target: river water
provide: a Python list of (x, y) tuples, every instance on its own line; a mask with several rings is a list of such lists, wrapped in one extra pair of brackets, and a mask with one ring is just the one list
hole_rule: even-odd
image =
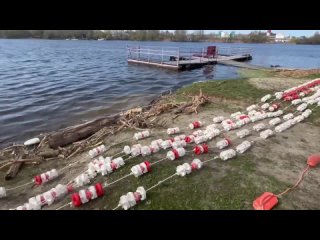
[(250, 63), (263, 66), (278, 65), (284, 67), (307, 68), (320, 68), (320, 46), (272, 44), (227, 44), (156, 42), (99, 41), (32, 40), (14, 40), (0, 39), (0, 147), (5, 146), (13, 142), (21, 142), (40, 133), (54, 130), (92, 118), (100, 114), (114, 113), (134, 106), (147, 104), (154, 96), (171, 89), (175, 89), (193, 82), (204, 81), (210, 79), (226, 79), (238, 77), (237, 68), (218, 65), (209, 70), (205, 68), (180, 72), (152, 67), (128, 64), (126, 60), (126, 44), (132, 44), (149, 45), (153, 46), (199, 48), (210, 45), (244, 47), (252, 48), (253, 59)]

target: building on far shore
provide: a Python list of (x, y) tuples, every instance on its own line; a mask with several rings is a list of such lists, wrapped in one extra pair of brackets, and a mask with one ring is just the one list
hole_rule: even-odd
[(280, 43), (284, 43), (289, 41), (289, 38), (285, 37), (285, 35), (281, 33), (272, 33), (272, 30), (267, 30), (266, 34), (269, 38), (269, 41), (272, 42)]

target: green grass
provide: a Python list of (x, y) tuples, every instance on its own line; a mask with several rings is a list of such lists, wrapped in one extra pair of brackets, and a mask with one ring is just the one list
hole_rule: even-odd
[(240, 68), (238, 71), (238, 72), (242, 78), (264, 78), (275, 77), (276, 73), (276, 71), (261, 70), (257, 70), (247, 69)]
[[(131, 209), (133, 210), (150, 210), (175, 209), (180, 210), (184, 209), (188, 210), (195, 209), (252, 209), (252, 201), (265, 191), (271, 191), (278, 192), (284, 188), (284, 184), (269, 176), (265, 176), (256, 170), (256, 159), (250, 154), (240, 155), (234, 159), (226, 161), (217, 160), (206, 164), (203, 168), (184, 177), (176, 176), (147, 193), (147, 199)], [(135, 191), (138, 186), (143, 186), (147, 189), (156, 184), (161, 180), (175, 173), (176, 166), (186, 162), (191, 162), (192, 156), (184, 159), (175, 161), (165, 161), (154, 166), (152, 172), (139, 178), (132, 176), (108, 188), (104, 197), (86, 204), (80, 209), (111, 209), (116, 207), (121, 196), (131, 191)], [(138, 158), (129, 163), (120, 170), (103, 179), (111, 182), (125, 175), (129, 172), (132, 165), (142, 162), (142, 158)], [(153, 162), (160, 158), (159, 154), (147, 159)], [(202, 155), (201, 160), (212, 158), (212, 155)]]
[(311, 79), (311, 80), (316, 78), (320, 78), (320, 73), (315, 73), (317, 74), (311, 74), (304, 77), (302, 78), (307, 79)]
[(312, 123), (312, 124), (316, 126), (320, 126), (320, 107), (318, 107), (313, 110), (311, 115), (307, 118), (306, 122)]
[(260, 89), (256, 88), (256, 87), (249, 83), (248, 79), (232, 79), (228, 80), (212, 80), (205, 82), (195, 83), (185, 87), (181, 89), (176, 92), (177, 98), (180, 99), (184, 96), (189, 95), (194, 95), (199, 94), (200, 89), (202, 89), (202, 92), (207, 95), (226, 99), (241, 100), (257, 100), (262, 96), (271, 92), (270, 90)]

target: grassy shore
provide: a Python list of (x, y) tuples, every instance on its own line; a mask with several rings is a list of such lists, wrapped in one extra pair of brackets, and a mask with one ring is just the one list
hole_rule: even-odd
[[(299, 173), (306, 165), (306, 158), (309, 154), (319, 151), (318, 144), (320, 109), (316, 109), (309, 119), (284, 132), (264, 141), (257, 142), (248, 152), (228, 161), (216, 160), (208, 163), (201, 170), (193, 172), (185, 177), (175, 177), (149, 192), (145, 201), (133, 208), (133, 210), (150, 209), (252, 209), (252, 201), (258, 196), (267, 191), (278, 193), (290, 186), (297, 180)], [(176, 126), (185, 127), (194, 120), (200, 119), (208, 124), (212, 124), (212, 117), (219, 115), (228, 116), (232, 112), (244, 110), (247, 106), (257, 102), (265, 94), (291, 87), (314, 78), (314, 74), (300, 78), (278, 76), (278, 72), (271, 72), (247, 70), (241, 70), (241, 79), (225, 80), (217, 80), (195, 83), (180, 89), (164, 101), (171, 102), (182, 102), (197, 94), (201, 91), (210, 97), (212, 102), (201, 108), (198, 114), (181, 114), (177, 119), (171, 111), (160, 115), (158, 120), (165, 120), (169, 126)], [(195, 157), (204, 161), (216, 156), (220, 151), (215, 149), (208, 154), (197, 156), (190, 152), (183, 158), (175, 161), (166, 160), (154, 166), (152, 172), (139, 178), (132, 176), (107, 188), (105, 196), (89, 203), (79, 209), (111, 209), (117, 206), (120, 196), (128, 192), (136, 190), (138, 186), (143, 186), (147, 189), (167, 177), (175, 173), (176, 166), (186, 162), (190, 163)], [(298, 189), (283, 197), (276, 209), (320, 209), (317, 192), (320, 181), (320, 176), (315, 169), (308, 176)], [(112, 182), (128, 174), (132, 166), (144, 161), (154, 162), (165, 157), (167, 151), (163, 151), (150, 157), (138, 157), (131, 160), (119, 170), (107, 176), (97, 178), (98, 182), (105, 181)], [(135, 130), (125, 130), (105, 140), (105, 144), (112, 142), (119, 142), (132, 136)], [(153, 137), (141, 141), (141, 145), (147, 145), (152, 140), (160, 138), (167, 139), (167, 135), (163, 129), (152, 129)], [(234, 130), (224, 135), (232, 139), (232, 149), (243, 141), (237, 138)], [(122, 150), (124, 145), (131, 145), (133, 142), (125, 142), (111, 149), (105, 156), (110, 156)], [(19, 182), (28, 179), (34, 174), (34, 169), (30, 168), (30, 171), (23, 171), (19, 177)], [(18, 196), (12, 196), (10, 204), (2, 205), (4, 208), (9, 206), (13, 207), (18, 206)], [(58, 183), (54, 182), (35, 190), (32, 194), (43, 192), (45, 188), (53, 187)], [(48, 162), (41, 165), (41, 169), (49, 169), (49, 165), (57, 167), (58, 163)], [(217, 141), (222, 140), (223, 135), (209, 143), (209, 147), (214, 148)], [(49, 208), (53, 209), (68, 202), (70, 197)], [(246, 139), (252, 140), (258, 137), (257, 133), (254, 133)], [(26, 201), (29, 194), (28, 190), (22, 194)], [(82, 170), (80, 165), (70, 172)], [(254, 124), (249, 124), (246, 128), (251, 129)], [(63, 176), (60, 181), (71, 178)], [(187, 151), (193, 150), (189, 145)], [(190, 135), (190, 130), (185, 132)], [(293, 112), (294, 108), (288, 111)], [(0, 185), (12, 184), (5, 183)]]

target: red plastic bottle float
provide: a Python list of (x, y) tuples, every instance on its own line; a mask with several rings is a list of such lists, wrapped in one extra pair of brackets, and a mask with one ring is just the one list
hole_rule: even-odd
[(197, 155), (203, 154), (204, 153), (208, 153), (209, 149), (207, 144), (201, 144), (203, 145), (198, 145), (194, 147), (193, 152)]

